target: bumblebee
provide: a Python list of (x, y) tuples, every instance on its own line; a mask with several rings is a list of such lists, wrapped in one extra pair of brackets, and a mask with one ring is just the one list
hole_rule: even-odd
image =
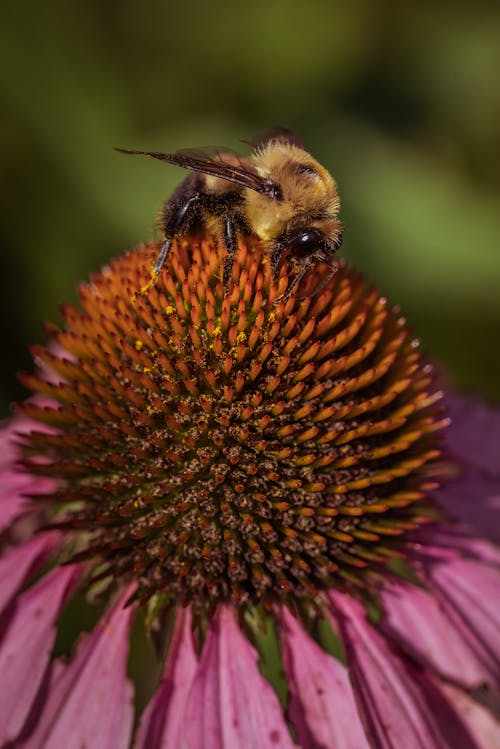
[(316, 289), (314, 294), (331, 278), (337, 267), (334, 257), (342, 241), (343, 228), (338, 216), (340, 202), (335, 181), (326, 169), (308, 153), (292, 132), (278, 128), (248, 143), (254, 150), (247, 157), (226, 149), (191, 149), (168, 153), (118, 149), (122, 153), (143, 155), (173, 164), (192, 171), (178, 187), (163, 207), (160, 220), (164, 240), (151, 271), (151, 281), (141, 290), (144, 294), (157, 281), (174, 240), (201, 222), (227, 249), (223, 271), (223, 283), (225, 290), (229, 287), (239, 234), (254, 234), (262, 241), (269, 259), (272, 273), (275, 279), (285, 255), (293, 258), (297, 272), (281, 299), (287, 299), (313, 264), (321, 262), (330, 268), (330, 273)]

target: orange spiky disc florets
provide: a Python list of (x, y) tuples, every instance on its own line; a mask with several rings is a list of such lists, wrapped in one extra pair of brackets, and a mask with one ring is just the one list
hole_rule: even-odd
[(361, 582), (372, 569), (380, 569), (407, 532), (426, 520), (425, 503), (439, 453), (435, 432), (445, 423), (434, 404), (441, 397), (404, 321), (356, 271), (342, 266), (318, 294), (311, 295), (328, 269), (315, 267), (298, 293), (274, 304), (287, 287), (286, 266), (275, 286), (260, 246), (251, 240), (241, 246), (234, 265), (231, 291), (225, 295), (221, 280), (222, 250), (206, 239), (191, 238), (174, 246), (160, 278), (148, 294), (135, 296), (147, 280), (156, 246), (145, 246), (114, 261), (80, 290), (81, 309), (64, 306), (65, 328), (49, 328), (51, 346), (34, 350), (45, 373), (23, 378), (28, 387), (50, 399), (49, 405), (26, 404), (20, 408), (54, 430), (30, 434), (25, 448), (28, 470), (61, 479), (61, 488), (47, 499), (58, 512), (57, 524), (81, 545), (78, 558), (98, 559), (116, 575), (134, 576), (142, 599), (158, 592), (175, 601), (255, 603), (301, 597), (347, 581)]

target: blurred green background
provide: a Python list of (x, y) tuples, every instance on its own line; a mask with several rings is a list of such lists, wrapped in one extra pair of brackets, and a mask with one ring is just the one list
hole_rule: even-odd
[(311, 152), (333, 172), (340, 186), (346, 230), (342, 255), (360, 268), (404, 311), (430, 354), (447, 368), (454, 383), (498, 401), (500, 395), (500, 4), (496, 1), (395, 3), (387, 0), (343, 2), (312, 0), (177, 2), (122, 0), (36, 3), (32, 0), (3, 6), (0, 33), (1, 146), (2, 335), (2, 415), (12, 400), (23, 396), (15, 371), (32, 368), (26, 346), (43, 338), (40, 321), (58, 318), (57, 303), (75, 299), (77, 283), (113, 256), (152, 235), (152, 218), (183, 175), (180, 170), (151, 161), (127, 158), (112, 151), (115, 145), (168, 151), (187, 146), (220, 144), (238, 148), (238, 141), (275, 124), (295, 129)]

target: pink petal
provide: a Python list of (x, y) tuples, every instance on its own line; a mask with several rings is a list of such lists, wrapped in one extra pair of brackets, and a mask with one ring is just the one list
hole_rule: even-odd
[(185, 609), (178, 614), (174, 632), (168, 655), (167, 666), (162, 682), (155, 695), (143, 713), (135, 742), (135, 749), (168, 749), (181, 746), (185, 731), (185, 712), (187, 699), (197, 665), (191, 630), (191, 609)]
[(11, 466), (17, 458), (17, 449), (15, 445), (15, 435), (17, 431), (27, 429), (28, 420), (20, 417), (15, 417), (3, 422), (0, 427), (0, 472)]
[(500, 569), (477, 560), (451, 554), (439, 557), (440, 549), (436, 549), (436, 554), (431, 546), (428, 550), (424, 547), (419, 552), (419, 563), (427, 582), (433, 593), (439, 599), (444, 611), (484, 669), (486, 682), (487, 678), (500, 685), (500, 608), (499, 603), (500, 581)]
[(455, 709), (461, 716), (478, 749), (500, 749), (500, 721), (493, 716), (490, 712), (472, 699), (465, 693), (461, 690), (449, 684), (443, 683), (441, 689)]
[(461, 556), (468, 557), (500, 567), (500, 548), (492, 543), (476, 536), (466, 535), (455, 526), (448, 524), (434, 524), (425, 526), (411, 534), (418, 543), (417, 550), (423, 546), (432, 546), (440, 549), (440, 555), (447, 555), (455, 558), (458, 551)]
[(58, 662), (51, 680), (48, 697), (37, 725), (23, 746), (27, 749), (80, 749), (126, 749), (129, 745), (132, 730), (133, 714), (133, 688), (126, 676), (128, 646), (133, 607), (123, 608), (131, 592), (129, 588), (93, 632), (83, 638), (72, 661), (66, 667)]
[(28, 501), (25, 495), (29, 493), (36, 493), (38, 485), (43, 489), (46, 485), (46, 479), (36, 479), (13, 468), (9, 469), (5, 468), (0, 472), (0, 532), (9, 527), (13, 520), (24, 512), (28, 505)]
[(34, 427), (35, 423), (23, 417), (14, 417), (0, 431), (0, 532), (8, 527), (14, 519), (24, 512), (30, 504), (26, 496), (30, 494), (41, 494), (51, 491), (56, 484), (53, 480), (42, 477), (35, 477), (25, 472), (17, 466), (16, 462), (20, 456), (16, 441), (19, 433), (27, 432)]
[(323, 651), (308, 635), (289, 612), (284, 608), (282, 633), (284, 662), (291, 693), (289, 708), (290, 719), (296, 729), (298, 738), (302, 749), (318, 749), (322, 747), (333, 747), (337, 749), (370, 749), (363, 730), (355, 702), (347, 670), (340, 662)]
[(335, 607), (341, 634), (347, 653), (351, 677), (367, 735), (376, 749), (472, 749), (476, 749), (471, 737), (450, 704), (427, 676), (414, 667), (386, 642), (368, 622), (360, 605), (344, 594), (332, 592), (330, 597)]
[(37, 536), (17, 547), (10, 549), (0, 560), (0, 612), (2, 612), (11, 599), (28, 577), (32, 573), (40, 567), (54, 547), (56, 538), (55, 534), (44, 533)]
[(17, 599), (0, 646), (0, 676), (1, 680), (0, 719), (0, 745), (15, 738), (23, 727), (47, 668), (56, 634), (56, 621), (70, 591), (76, 580), (76, 571), (73, 566), (55, 569)]
[(230, 608), (226, 607), (213, 620), (205, 642), (200, 663), (190, 692), (185, 719), (185, 749), (290, 749), (294, 746), (287, 728), (277, 696), (271, 686), (260, 674), (257, 666), (258, 654), (243, 635)]
[(468, 688), (479, 687), (485, 680), (484, 669), (439, 602), (425, 590), (410, 583), (395, 578), (385, 583), (380, 593), (384, 611), (381, 626), (384, 633), (394, 640), (407, 652), (417, 659), (421, 664), (434, 670), (442, 677), (447, 678)]
[[(39, 431), (45, 431), (50, 432), (54, 430), (33, 420), (23, 415), (18, 414), (0, 424), (0, 472), (6, 468), (10, 468), (19, 456), (19, 452), (17, 444), (20, 434), (26, 434), (35, 429)], [(52, 402), (44, 398), (36, 397), (29, 400), (40, 405), (45, 405)]]

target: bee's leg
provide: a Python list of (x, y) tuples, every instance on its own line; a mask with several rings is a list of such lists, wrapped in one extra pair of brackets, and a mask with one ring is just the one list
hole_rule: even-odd
[(283, 245), (279, 242), (274, 245), (270, 260), (271, 271), (273, 279), (275, 279), (277, 275), (280, 264), (283, 251)]
[(324, 287), (328, 283), (339, 268), (339, 263), (335, 261), (328, 260), (322, 256), (319, 256), (315, 259), (324, 263), (330, 269), (330, 273), (324, 278), (320, 282), (311, 293), (311, 296), (314, 296), (320, 292)]
[(153, 276), (158, 276), (165, 262), (171, 247), (172, 243), (172, 239), (166, 239), (157, 255), (153, 266), (152, 273)]
[(166, 239), (162, 245), (155, 259), (154, 265), (151, 270), (150, 279), (140, 290), (141, 294), (146, 294), (155, 284), (160, 274), (160, 272), (165, 262), (172, 243), (172, 239)]
[(306, 261), (304, 265), (282, 296), (274, 300), (274, 304), (280, 301), (286, 301), (297, 286), (310, 267), (316, 262), (322, 262), (330, 268), (330, 273), (324, 278), (320, 282), (311, 293), (311, 297), (319, 293), (330, 280), (338, 269), (339, 265), (335, 261), (331, 262), (322, 256), (310, 256)]
[(224, 226), (224, 241), (227, 251), (227, 253), (224, 261), (223, 276), (223, 282), (224, 290), (227, 291), (229, 286), (234, 262), (234, 258), (238, 248), (236, 230), (234, 222), (231, 217), (227, 217)]
[(298, 285), (303, 277), (314, 262), (314, 258), (307, 258), (302, 268), (289, 285), (284, 294), (274, 300), (275, 304), (281, 301), (286, 301), (290, 296), (292, 292)]
[(172, 245), (173, 238), (180, 230), (184, 224), (196, 214), (198, 207), (200, 196), (195, 194), (185, 201), (181, 203), (173, 213), (165, 228), (165, 234), (166, 238), (157, 255), (151, 271), (151, 277), (148, 283), (141, 288), (141, 294), (145, 293), (156, 283)]

